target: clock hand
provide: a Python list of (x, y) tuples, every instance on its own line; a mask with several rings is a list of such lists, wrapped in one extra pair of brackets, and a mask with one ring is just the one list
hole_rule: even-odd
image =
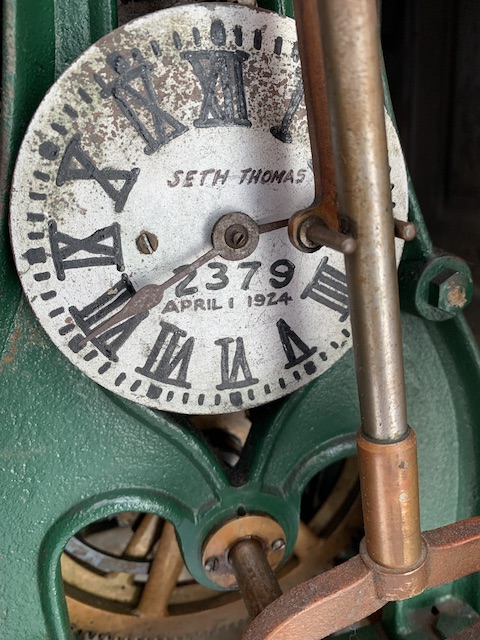
[(247, 214), (237, 213), (224, 215), (215, 225), (212, 234), (212, 248), (196, 260), (179, 271), (161, 284), (150, 284), (143, 287), (137, 292), (133, 296), (120, 311), (97, 327), (78, 343), (81, 348), (102, 333), (133, 316), (148, 312), (162, 301), (165, 290), (169, 288), (218, 255), (220, 255), (228, 260), (240, 260), (250, 255), (257, 246), (259, 234), (265, 233), (288, 226), (288, 219), (257, 225)]
[(143, 287), (138, 291), (134, 295), (120, 311), (103, 323), (97, 327), (83, 339), (79, 343), (80, 348), (100, 334), (127, 319), (138, 314), (145, 313), (159, 304), (163, 298), (164, 291), (178, 282), (198, 268), (218, 255), (218, 249), (212, 248), (192, 263), (186, 266), (160, 285), (156, 284), (150, 284)]
[(287, 218), (282, 220), (276, 221), (269, 223), (265, 223), (258, 226), (258, 230), (259, 234), (270, 232), (280, 228), (288, 227), (289, 218)]

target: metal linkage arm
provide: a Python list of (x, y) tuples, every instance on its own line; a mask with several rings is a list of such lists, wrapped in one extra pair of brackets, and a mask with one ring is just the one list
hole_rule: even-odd
[[(425, 589), (455, 580), (480, 570), (480, 516), (424, 533), (424, 557), (419, 565), (408, 572), (394, 573), (373, 565), (363, 549), (360, 555), (339, 566), (296, 587), (278, 599), (254, 619), (242, 640), (320, 640), (374, 613), (389, 601), (402, 600), (417, 594)], [(475, 638), (466, 631), (458, 636), (458, 640), (468, 640)]]

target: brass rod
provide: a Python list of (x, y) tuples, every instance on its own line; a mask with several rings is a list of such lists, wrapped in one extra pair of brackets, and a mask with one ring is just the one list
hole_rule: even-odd
[(356, 241), (352, 237), (327, 228), (320, 222), (313, 220), (306, 221), (305, 227), (306, 225), (305, 233), (308, 240), (317, 245), (325, 245), (344, 254), (350, 254), (354, 252), (356, 248)]
[(376, 563), (392, 570), (403, 570), (416, 566), (422, 556), (422, 542), (420, 528), (416, 440), (407, 423), (401, 327), (394, 239), (395, 227), (392, 209), (383, 94), (380, 68), (380, 49), (376, 0), (305, 0), (318, 8), (320, 19), (340, 212), (357, 243), (355, 252), (345, 256), (361, 418), (361, 427), (358, 443), (362, 499), (364, 507), (367, 555)]
[(417, 234), (417, 230), (415, 224), (411, 222), (406, 222), (398, 219), (394, 219), (395, 236), (406, 241), (410, 241), (414, 240)]
[(320, 15), (321, 28), (340, 210), (342, 219), (346, 218), (357, 243), (355, 253), (346, 256), (346, 264), (362, 426), (362, 431), (370, 438), (379, 442), (394, 442), (404, 438), (408, 430), (406, 410), (400, 317), (394, 241), (394, 232), (384, 112), (384, 100), (381, 82), (377, 9), (375, 0), (321, 0), (305, 0), (305, 4), (315, 5)]

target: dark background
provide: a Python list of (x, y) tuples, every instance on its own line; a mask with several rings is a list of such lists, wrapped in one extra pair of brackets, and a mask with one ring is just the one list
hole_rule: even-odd
[(476, 0), (382, 0), (382, 36), (385, 61), (395, 113), (403, 148), (424, 216), (435, 246), (460, 256), (468, 262), (474, 274), (474, 300), (465, 313), (480, 343), (480, 2)]

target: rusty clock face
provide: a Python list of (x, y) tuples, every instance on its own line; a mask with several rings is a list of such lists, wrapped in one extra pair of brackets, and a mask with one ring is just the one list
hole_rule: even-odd
[[(143, 17), (109, 34), (85, 52), (52, 87), (34, 117), (23, 144), (15, 172), (12, 198), (11, 233), (17, 268), (29, 303), (53, 342), (81, 371), (103, 386), (127, 398), (152, 407), (186, 413), (228, 412), (256, 406), (291, 392), (326, 371), (352, 346), (343, 257), (324, 247), (314, 254), (301, 254), (290, 244), (285, 227), (260, 235), (257, 248), (244, 259), (229, 261), (218, 255), (167, 289), (159, 306), (114, 325), (84, 345), (82, 339), (115, 314), (144, 286), (162, 282), (209, 250), (213, 225), (225, 215), (241, 211), (259, 225), (281, 220), (312, 203), (314, 191), (307, 123), (294, 22), (272, 13), (233, 6), (209, 4), (177, 7)], [(392, 191), (396, 217), (407, 219), (407, 180), (399, 142), (387, 115)]]

